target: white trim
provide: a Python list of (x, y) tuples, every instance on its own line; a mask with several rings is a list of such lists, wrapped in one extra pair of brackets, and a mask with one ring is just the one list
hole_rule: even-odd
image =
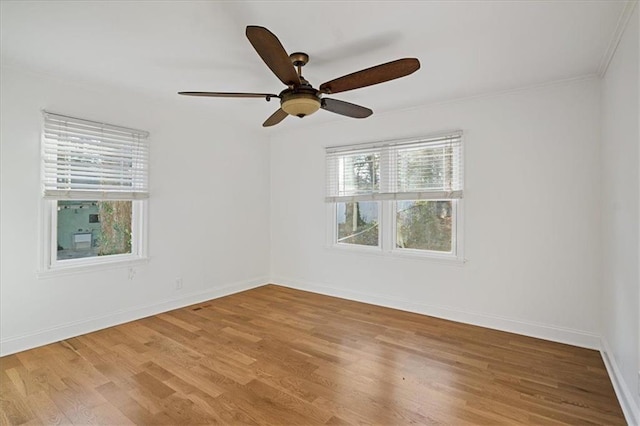
[[(372, 255), (380, 256), (384, 255), (380, 245), (376, 246), (370, 246), (359, 244), (339, 243), (335, 243), (327, 248), (342, 250), (346, 252), (350, 252), (361, 253)], [(380, 233), (379, 235), (379, 241), (380, 239)]]
[(116, 257), (115, 259), (93, 263), (76, 264), (71, 266), (61, 267), (36, 272), (36, 277), (39, 279), (50, 279), (62, 276), (66, 276), (90, 273), (108, 270), (129, 268), (148, 264), (151, 259), (148, 257), (140, 258), (128, 256), (125, 258), (118, 258), (116, 256), (108, 256), (111, 257)]
[(411, 300), (370, 293), (363, 293), (330, 286), (322, 283), (314, 283), (282, 277), (272, 277), (271, 282), (278, 285), (321, 294), (392, 308), (459, 322), (513, 333), (596, 350), (600, 350), (600, 336), (593, 333), (546, 324), (525, 321), (483, 313), (463, 310), (453, 307), (430, 305)]
[(393, 258), (403, 260), (446, 265), (458, 267), (463, 267), (467, 260), (465, 259), (459, 259), (453, 256), (447, 255), (431, 255), (427, 252), (415, 250), (416, 254), (409, 252), (386, 252), (375, 246), (367, 246), (351, 244), (336, 244), (332, 245), (328, 244), (324, 248), (328, 252), (334, 254), (347, 254), (351, 256), (370, 257), (368, 256)]
[(381, 235), (381, 244), (382, 254), (393, 256), (396, 254), (393, 249), (395, 247), (397, 235), (396, 234), (396, 202), (385, 201), (380, 203), (381, 207), (380, 208), (381, 215), (379, 219), (380, 227), (379, 231)]
[(620, 404), (626, 420), (629, 425), (640, 425), (640, 408), (635, 402), (631, 391), (625, 382), (612, 351), (606, 339), (601, 336), (601, 347), (600, 351), (607, 371), (610, 377), (616, 395)]
[(185, 295), (177, 299), (167, 299), (148, 305), (143, 305), (125, 309), (105, 315), (85, 319), (55, 326), (25, 335), (6, 338), (0, 340), (0, 356), (8, 355), (25, 350), (63, 340), (69, 338), (161, 313), (225, 296), (269, 284), (266, 277), (259, 277), (253, 279), (227, 284), (214, 288)]
[(455, 204), (456, 214), (455, 218), (456, 222), (455, 227), (455, 257), (456, 261), (463, 263), (466, 261), (464, 254), (464, 231), (465, 227), (464, 214), (465, 209), (464, 206), (464, 199), (459, 199)]
[(631, 0), (626, 3), (620, 15), (615, 29), (605, 52), (602, 57), (596, 74), (601, 78), (604, 77), (613, 58), (620, 42), (629, 22), (633, 11), (637, 4), (637, 0)]
[(39, 264), (36, 272), (37, 278), (50, 278), (58, 276), (134, 266), (148, 262), (148, 200), (132, 200), (132, 252), (127, 254), (90, 257), (57, 261), (57, 224), (57, 216), (58, 212), (56, 206), (58, 200), (50, 200), (41, 198), (39, 257)]

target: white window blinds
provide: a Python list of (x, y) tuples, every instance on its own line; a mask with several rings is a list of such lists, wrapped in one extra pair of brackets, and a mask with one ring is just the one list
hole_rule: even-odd
[(45, 198), (66, 199), (88, 199), (92, 200), (111, 199), (126, 200), (148, 198), (149, 145), (147, 132), (45, 112), (42, 145), (42, 170), (43, 190)]
[(340, 202), (393, 199), (404, 200), (427, 199), (446, 199), (463, 198), (463, 178), (462, 131), (440, 136), (409, 140), (385, 142), (375, 144), (332, 147), (326, 149), (326, 165), (327, 179), (326, 202)]

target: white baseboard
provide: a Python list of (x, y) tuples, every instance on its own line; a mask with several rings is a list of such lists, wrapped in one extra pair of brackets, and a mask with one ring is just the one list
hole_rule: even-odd
[(633, 397), (632, 393), (627, 384), (624, 380), (612, 351), (606, 339), (602, 338), (601, 345), (602, 347), (601, 351), (605, 366), (610, 377), (617, 397), (619, 401), (627, 422), (631, 426), (640, 426), (640, 408), (636, 403)]
[(465, 311), (454, 308), (431, 305), (404, 299), (368, 293), (364, 293), (328, 286), (324, 284), (305, 282), (284, 277), (273, 277), (271, 282), (275, 284), (311, 292), (402, 310), (454, 321), (499, 330), (590, 349), (600, 350), (600, 338), (598, 334), (543, 324), (529, 322), (481, 313)]
[(247, 290), (267, 284), (268, 280), (265, 276), (240, 282), (231, 283), (204, 291), (186, 294), (177, 299), (166, 300), (147, 305), (135, 307), (105, 315), (68, 323), (45, 329), (26, 335), (4, 339), (0, 340), (0, 356), (10, 355), (14, 353), (63, 340), (69, 338), (161, 313)]

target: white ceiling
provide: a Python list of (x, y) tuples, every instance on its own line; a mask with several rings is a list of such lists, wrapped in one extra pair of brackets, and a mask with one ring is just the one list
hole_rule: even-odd
[[(4, 66), (28, 68), (89, 83), (103, 84), (175, 99), (177, 91), (239, 91), (279, 93), (284, 87), (262, 62), (244, 35), (246, 25), (263, 25), (276, 34), (288, 52), (305, 51), (312, 58), (302, 74), (316, 87), (323, 82), (360, 69), (403, 57), (418, 57), (423, 67), (411, 76), (376, 86), (338, 94), (331, 97), (371, 107), (377, 113), (596, 73), (613, 39), (626, 1), (557, 1), (306, 1), (104, 1), (1, 1), (1, 59)], [(220, 114), (246, 114), (248, 123), (260, 124), (278, 105), (258, 99), (210, 99), (181, 97), (175, 102), (190, 102)], [(343, 117), (322, 111), (304, 120), (339, 119)]]

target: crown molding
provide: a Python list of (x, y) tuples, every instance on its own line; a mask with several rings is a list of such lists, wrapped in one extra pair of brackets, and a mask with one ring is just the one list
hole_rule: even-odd
[(601, 60), (596, 74), (602, 78), (606, 73), (610, 63), (615, 54), (616, 50), (629, 23), (632, 14), (638, 2), (637, 0), (628, 0), (626, 3), (621, 13), (617, 24), (607, 48)]

